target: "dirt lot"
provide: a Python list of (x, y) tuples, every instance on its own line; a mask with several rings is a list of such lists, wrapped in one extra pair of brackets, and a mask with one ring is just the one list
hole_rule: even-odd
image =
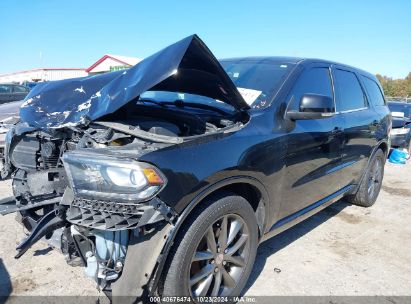
[[(350, 205), (343, 201), (337, 203), (291, 229), (264, 243), (259, 248), (257, 260), (245, 294), (250, 296), (267, 295), (374, 295), (397, 296), (411, 295), (411, 164), (400, 166), (387, 164), (385, 179), (381, 193), (375, 206), (370, 208), (362, 208)], [(82, 268), (73, 268), (65, 264), (63, 256), (51, 249), (43, 242), (38, 243), (19, 260), (14, 260), (15, 246), (24, 236), (22, 228), (15, 222), (13, 214), (0, 218), (0, 295), (8, 294), (17, 295), (99, 295), (94, 282), (84, 276)], [(10, 195), (10, 182), (0, 182), (0, 198)]]

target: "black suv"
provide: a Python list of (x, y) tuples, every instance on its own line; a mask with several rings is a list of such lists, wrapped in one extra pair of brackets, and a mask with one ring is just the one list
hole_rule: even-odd
[(21, 120), (7, 135), (6, 163), (13, 176), (14, 197), (3, 201), (3, 213), (18, 212), (22, 223), (31, 233), (17, 248), (18, 259), (34, 242), (58, 229), (61, 234), (61, 247), (69, 262), (84, 263), (86, 270), (114, 300), (121, 294), (139, 298), (147, 295), (184, 296), (201, 301), (200, 296), (231, 296), (240, 294), (253, 267), (258, 244), (308, 217), (343, 197), (355, 204), (369, 207), (376, 201), (383, 177), (391, 119), (380, 85), (373, 75), (349, 66), (323, 60), (274, 57), (257, 57), (217, 60), (201, 40), (194, 34), (150, 56), (131, 69), (97, 76), (39, 84), (29, 94), (20, 110)]

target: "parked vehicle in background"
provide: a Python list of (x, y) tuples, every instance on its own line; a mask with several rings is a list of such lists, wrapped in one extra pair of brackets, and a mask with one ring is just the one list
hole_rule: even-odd
[(411, 103), (389, 101), (388, 106), (392, 114), (392, 129), (390, 134), (391, 144), (392, 148), (403, 148), (407, 150), (410, 155), (411, 149)]
[(353, 204), (368, 207), (374, 204), (380, 191), (389, 144), (388, 133), (391, 127), (391, 117), (377, 79), (371, 74), (353, 67), (324, 60), (276, 57), (253, 57), (217, 60), (203, 42), (194, 34), (145, 59), (130, 69), (96, 76), (54, 82), (34, 89), (20, 108), (21, 122), (11, 129), (7, 138), (7, 165), (13, 173), (13, 198), (3, 202), (4, 213), (19, 212), (20, 220), (30, 233), (17, 247), (19, 258), (38, 240), (63, 227), (62, 246), (68, 260), (78, 259), (84, 263), (88, 275), (94, 278), (105, 292), (112, 296), (130, 296), (121, 300), (133, 302), (144, 295), (187, 296), (196, 300), (201, 296), (239, 296), (252, 270), (259, 243), (287, 229), (345, 196)]
[(6, 84), (0, 84), (0, 104), (8, 103), (9, 102), (23, 100), (27, 95), (30, 91), (30, 88), (27, 87), (22, 85), (14, 84), (10, 84), (4, 83)]
[(19, 121), (19, 112), (22, 101), (14, 101), (16, 102), (11, 102), (3, 104), (0, 104), (0, 180), (5, 179), (8, 175), (8, 171), (5, 167), (4, 155), (5, 141), (6, 135), (10, 128)]
[(390, 101), (390, 99), (387, 103), (390, 110), (393, 116), (398, 117), (404, 117), (410, 119), (411, 119), (411, 103), (404, 102), (398, 101)]
[(23, 85), (27, 87), (31, 90), (32, 89), (38, 84), (40, 83), (38, 82), (25, 82), (21, 85)]

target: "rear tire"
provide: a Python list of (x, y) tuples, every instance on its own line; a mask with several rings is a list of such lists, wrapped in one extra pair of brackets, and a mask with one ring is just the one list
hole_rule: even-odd
[(373, 155), (366, 172), (362, 180), (358, 190), (356, 194), (350, 197), (348, 197), (348, 201), (353, 204), (360, 206), (367, 207), (374, 205), (380, 191), (382, 183), (384, 172), (385, 159), (386, 159), (384, 152), (379, 148), (376, 153)]
[(202, 203), (200, 207), (194, 210), (179, 232), (167, 261), (158, 293), (163, 297), (172, 296), (185, 296), (195, 298), (199, 296), (239, 296), (247, 281), (252, 270), (255, 259), (258, 243), (258, 228), (254, 212), (249, 203), (244, 198), (225, 191)]

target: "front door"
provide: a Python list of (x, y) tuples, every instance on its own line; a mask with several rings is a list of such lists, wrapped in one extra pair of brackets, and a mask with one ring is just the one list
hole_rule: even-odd
[[(286, 173), (280, 213), (280, 218), (290, 215), (328, 196), (342, 188), (339, 179), (339, 172), (336, 168), (341, 164), (341, 155), (343, 132), (343, 122), (340, 116), (335, 116), (327, 118), (310, 120), (298, 120), (293, 122), (287, 137), (288, 146), (286, 160)], [(309, 93), (319, 94), (334, 97), (329, 66), (315, 66), (303, 71), (290, 94), (288, 110), (297, 110), (302, 96)]]

